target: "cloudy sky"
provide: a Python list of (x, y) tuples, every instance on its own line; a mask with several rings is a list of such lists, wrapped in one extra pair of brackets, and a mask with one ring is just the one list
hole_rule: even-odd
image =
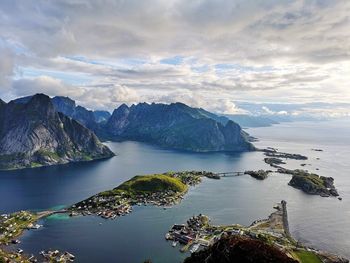
[[(62, 0), (58, 1), (42, 0), (1, 0), (0, 5), (0, 97), (6, 101), (21, 96), (42, 92), (52, 96), (57, 95), (69, 96), (88, 108), (112, 110), (121, 103), (152, 102), (169, 102), (180, 101), (221, 113), (249, 113), (249, 109), (238, 106), (243, 104), (262, 105), (260, 110), (276, 114), (296, 114), (295, 110), (337, 116), (350, 114), (350, 0), (200, 0), (103, 0)], [(288, 110), (271, 111), (266, 104), (288, 104)]]

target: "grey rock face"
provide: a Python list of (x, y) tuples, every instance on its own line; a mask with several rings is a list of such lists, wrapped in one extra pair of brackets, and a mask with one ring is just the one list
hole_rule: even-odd
[(52, 102), (56, 110), (56, 111), (60, 112), (69, 117), (79, 122), (86, 127), (96, 132), (98, 125), (94, 115), (93, 111), (87, 109), (81, 106), (76, 106), (76, 105), (75, 101), (67, 97), (66, 97), (57, 96), (52, 98)]
[(200, 109), (193, 108), (181, 103), (174, 103), (169, 105), (163, 104), (154, 104), (141, 103), (130, 107), (124, 104), (115, 110), (104, 128), (110, 139), (121, 140), (133, 140), (147, 142), (169, 148), (201, 152), (216, 151), (241, 151), (254, 150), (254, 146), (248, 142), (246, 137), (240, 126), (229, 120), (225, 125), (216, 119), (212, 118), (212, 114)]
[(76, 121), (56, 111), (49, 97), (42, 94), (38, 94), (31, 97), (27, 103), (21, 103), (11, 102), (0, 107), (0, 169), (12, 169), (48, 165), (78, 161), (84, 161), (110, 157), (114, 155), (107, 147), (100, 142), (93, 132), (86, 128)]

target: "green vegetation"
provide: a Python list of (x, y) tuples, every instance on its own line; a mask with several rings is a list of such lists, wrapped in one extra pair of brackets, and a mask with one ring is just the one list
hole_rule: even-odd
[(302, 250), (298, 251), (293, 251), (294, 256), (302, 263), (322, 263), (318, 256), (311, 252), (309, 251)]
[(43, 158), (47, 157), (53, 160), (58, 161), (60, 160), (60, 157), (58, 153), (49, 151), (42, 149), (41, 149), (36, 152), (36, 154), (40, 157), (45, 157)]
[(187, 191), (188, 187), (180, 179), (169, 176), (171, 175), (159, 174), (153, 175), (136, 176), (120, 185), (112, 190), (105, 191), (100, 193), (99, 195), (104, 196), (119, 195), (123, 193), (132, 196), (140, 194), (152, 193), (157, 192), (172, 191), (180, 193)]
[(83, 154), (81, 158), (82, 158), (82, 161), (90, 161), (94, 159), (92, 158), (91, 155), (84, 153)]
[(17, 169), (16, 159), (17, 160), (23, 158), (25, 158), (25, 154), (21, 153), (17, 153), (19, 154), (6, 154), (0, 155), (0, 170), (6, 170)]
[(22, 256), (17, 253), (12, 253), (5, 251), (1, 249), (0, 250), (0, 263), (16, 262), (29, 263), (30, 261), (26, 259)]
[(326, 177), (311, 173), (301, 170), (292, 170), (284, 169), (283, 172), (294, 175), (288, 184), (294, 187), (300, 189), (309, 194), (317, 194), (325, 197), (332, 196), (339, 196), (339, 195), (334, 185), (334, 179), (331, 177)]
[(1, 216), (0, 221), (0, 244), (4, 244), (8, 243), (13, 239), (20, 235), (23, 231), (25, 229), (34, 222), (38, 219), (38, 216), (29, 212), (25, 211), (21, 211), (9, 215), (3, 216)]
[(116, 193), (119, 192), (123, 192), (133, 194), (140, 194), (158, 192), (168, 191), (172, 191), (181, 193), (186, 191), (187, 187), (180, 179), (176, 178), (166, 175), (160, 174), (155, 174), (157, 175), (152, 175), (136, 176), (129, 180), (125, 182), (113, 190), (112, 191)]
[(32, 162), (30, 165), (31, 168), (41, 167), (43, 165), (37, 162)]
[(314, 185), (320, 188), (324, 188), (325, 186), (324, 187), (324, 182), (318, 175), (314, 174), (302, 173), (300, 173), (296, 176), (303, 177), (303, 179), (308, 181)]

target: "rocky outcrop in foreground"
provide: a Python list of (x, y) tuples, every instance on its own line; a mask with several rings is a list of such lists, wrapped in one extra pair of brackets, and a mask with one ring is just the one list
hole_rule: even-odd
[(234, 262), (247, 263), (278, 263), (282, 262), (287, 263), (296, 263), (299, 261), (292, 259), (279, 249), (264, 242), (256, 239), (234, 235), (232, 236), (224, 236), (210, 247), (207, 249), (194, 253), (183, 262), (186, 263), (200, 263), (204, 262), (209, 263), (230, 263)]
[(49, 97), (42, 94), (38, 94), (29, 98), (28, 101), (4, 103), (0, 103), (0, 169), (13, 169), (44, 166), (71, 162), (84, 161), (106, 158), (110, 157), (114, 155), (107, 146), (103, 145), (97, 138), (94, 133), (76, 121), (56, 111)]

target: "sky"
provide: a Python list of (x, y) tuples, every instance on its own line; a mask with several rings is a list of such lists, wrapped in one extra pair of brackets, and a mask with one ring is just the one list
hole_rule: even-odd
[[(51, 96), (69, 96), (88, 109), (103, 109), (111, 111), (122, 103), (155, 102), (169, 103), (179, 101), (195, 107), (201, 107), (218, 113), (235, 114), (254, 114), (258, 112), (273, 115), (313, 114), (333, 117), (350, 116), (350, 1), (346, 0), (144, 0), (62, 0), (58, 1), (42, 0), (1, 0), (0, 5), (0, 96), (4, 101), (41, 92)], [(284, 106), (275, 111), (270, 108), (277, 104)]]

